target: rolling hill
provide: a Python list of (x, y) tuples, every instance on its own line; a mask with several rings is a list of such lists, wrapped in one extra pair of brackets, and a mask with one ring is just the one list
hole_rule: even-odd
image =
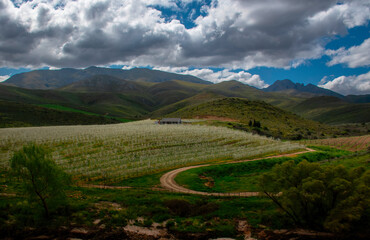
[(225, 96), (209, 92), (203, 92), (196, 95), (186, 99), (177, 102), (163, 107), (157, 110), (154, 111), (149, 115), (154, 118), (159, 118), (166, 115), (177, 111), (183, 108), (193, 105), (197, 105), (205, 102), (212, 101), (216, 99), (224, 98)]
[(356, 103), (349, 103), (341, 99), (335, 97), (325, 96), (321, 96), (308, 99), (299, 104), (294, 107), (293, 111), (302, 116), (303, 117), (317, 121), (329, 124), (358, 123), (363, 123), (370, 122), (370, 103), (354, 104)]
[(41, 126), (75, 125), (84, 124), (84, 125), (95, 124), (104, 124), (119, 123), (120, 121), (115, 119), (109, 118), (102, 116), (87, 114), (76, 112), (56, 110), (44, 107), (21, 103), (12, 102), (4, 101), (0, 100), (0, 128), (9, 127), (18, 127)]
[(75, 82), (63, 87), (59, 88), (58, 90), (73, 92), (105, 92), (118, 93), (116, 92), (125, 93), (138, 94), (143, 92), (147, 88), (135, 82), (125, 80), (107, 75), (95, 75), (86, 79)]
[(103, 92), (72, 92), (56, 90), (32, 90), (15, 87), (0, 85), (0, 100), (22, 103), (26, 104), (41, 105), (49, 104), (62, 106), (88, 112), (115, 117), (131, 119), (138, 119), (152, 111), (155, 104), (151, 99), (141, 95), (134, 95), (132, 96), (119, 93)]
[[(261, 134), (287, 139), (299, 139), (303, 137), (308, 138), (323, 135), (330, 135), (336, 132), (334, 128), (309, 120), (304, 119), (292, 113), (273, 106), (262, 101), (251, 101), (240, 98), (224, 98), (188, 106), (165, 116), (169, 117), (195, 118), (216, 120), (220, 119), (224, 122), (228, 122), (228, 125), (237, 128), (249, 131), (254, 131)], [(250, 126), (250, 122), (254, 122), (256, 121), (260, 123), (259, 127)]]

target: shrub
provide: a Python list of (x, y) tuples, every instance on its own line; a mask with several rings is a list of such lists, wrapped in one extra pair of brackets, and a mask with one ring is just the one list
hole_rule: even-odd
[(190, 215), (192, 206), (188, 201), (179, 199), (171, 199), (173, 200), (168, 200), (165, 202), (165, 206), (169, 208), (172, 214), (182, 217), (185, 217)]
[(296, 164), (292, 161), (287, 161), (280, 165), (276, 165), (271, 171), (261, 176), (259, 184), (262, 192), (264, 193), (277, 204), (282, 211), (297, 225), (317, 229), (326, 229), (336, 233), (350, 231), (355, 225), (361, 225), (361, 219), (366, 217), (370, 204), (370, 171), (363, 168), (357, 168), (349, 170), (340, 165), (335, 167), (329, 166), (322, 166), (317, 163), (310, 163), (306, 161)]
[(22, 189), (25, 194), (29, 197), (31, 203), (36, 201), (43, 207), (46, 218), (49, 218), (50, 210), (54, 210), (58, 209), (60, 212), (60, 207), (66, 203), (66, 196), (64, 191), (70, 182), (69, 176), (60, 169), (52, 159), (48, 150), (40, 146), (33, 144), (24, 147), (13, 155), (13, 156), (10, 160), (11, 174), (21, 181)]

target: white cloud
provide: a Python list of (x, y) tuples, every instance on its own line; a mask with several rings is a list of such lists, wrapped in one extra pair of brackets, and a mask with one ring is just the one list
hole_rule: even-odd
[(362, 67), (370, 66), (370, 38), (367, 38), (362, 44), (358, 46), (354, 46), (348, 49), (342, 48), (337, 49), (339, 50), (327, 50), (326, 53), (328, 56), (333, 57), (331, 61), (327, 63), (328, 66), (332, 66), (338, 64), (345, 64), (351, 68)]
[(344, 95), (355, 94), (370, 94), (370, 72), (364, 74), (356, 76), (341, 76), (336, 78), (331, 81), (328, 81), (326, 76), (320, 81), (321, 85), (317, 85), (320, 87), (326, 88), (342, 94)]
[(0, 67), (48, 66), (61, 67), (86, 67), (92, 65), (102, 65), (119, 64), (126, 65), (187, 67), (194, 66), (198, 68), (221, 67), (232, 69), (248, 69), (258, 66), (263, 66), (284, 68), (297, 67), (308, 59), (320, 58), (325, 52), (321, 38), (347, 34), (347, 29), (364, 24), (370, 19), (370, 4), (368, 0), (345, 0), (339, 5), (337, 0), (261, 0), (214, 0), (211, 5), (205, 5), (200, 9), (207, 14), (196, 19), (194, 28), (188, 29), (175, 17), (170, 21), (163, 16), (162, 12), (152, 7), (157, 5), (173, 9), (198, 0), (38, 0), (23, 2), (15, 0), (17, 7), (9, 0), (0, 0), (0, 25), (2, 26), (0, 38)]
[(253, 75), (245, 71), (234, 72), (226, 69), (219, 71), (215, 71), (211, 69), (206, 68), (200, 69), (192, 69), (190, 70), (186, 68), (178, 67), (173, 68), (169, 67), (157, 67), (156, 70), (159, 70), (180, 73), (178, 74), (192, 75), (211, 82), (215, 83), (219, 83), (225, 81), (229, 81), (234, 80), (259, 88), (265, 88), (269, 86), (261, 79), (259, 75)]
[(8, 79), (9, 78), (11, 77), (8, 75), (0, 75), (0, 82), (2, 82)]

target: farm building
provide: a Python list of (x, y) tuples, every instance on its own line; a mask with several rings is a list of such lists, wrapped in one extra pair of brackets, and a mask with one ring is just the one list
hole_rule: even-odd
[(181, 118), (164, 118), (160, 120), (157, 122), (160, 124), (180, 124), (182, 123)]

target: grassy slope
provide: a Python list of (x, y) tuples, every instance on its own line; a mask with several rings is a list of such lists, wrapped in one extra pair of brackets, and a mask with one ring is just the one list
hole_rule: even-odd
[(238, 97), (245, 98), (249, 100), (262, 100), (268, 103), (286, 110), (291, 110), (292, 107), (305, 100), (305, 98), (298, 97), (292, 96), (288, 96), (285, 94), (275, 93), (271, 93), (265, 92), (256, 88), (243, 84), (237, 81), (228, 81), (224, 82), (209, 86), (204, 90), (215, 93), (229, 97)]
[(181, 101), (165, 106), (151, 113), (151, 117), (155, 117), (153, 118), (164, 116), (182, 109), (183, 108), (193, 105), (197, 105), (206, 102), (216, 100), (214, 99), (224, 98), (224, 96), (213, 93), (212, 93), (203, 92), (196, 95)]
[(165, 82), (159, 83), (148, 88), (148, 93), (156, 103), (156, 109), (175, 103), (182, 100), (193, 96), (200, 92), (206, 85), (193, 83), (189, 83), (180, 81), (169, 81)]
[[(226, 98), (189, 106), (188, 106), (173, 113), (166, 115), (170, 117), (195, 118), (199, 117), (214, 116), (235, 119), (240, 123), (228, 123), (237, 128), (245, 129), (250, 131), (255, 130), (275, 137), (288, 138), (292, 139), (299, 136), (308, 137), (314, 133), (319, 135), (324, 134), (331, 134), (335, 132), (333, 128), (316, 122), (304, 119), (296, 115), (273, 106), (261, 101), (249, 101), (245, 99), (235, 98)], [(253, 129), (248, 126), (250, 120), (258, 120), (261, 124), (261, 129)]]
[(349, 103), (342, 100), (334, 97), (323, 96), (321, 97), (316, 97), (308, 99), (299, 104), (292, 109), (295, 112), (306, 118), (325, 123), (333, 124), (350, 123), (359, 123), (370, 122), (370, 103), (357, 104)]
[(145, 96), (114, 93), (79, 93), (51, 90), (32, 90), (6, 86), (0, 86), (0, 99), (8, 101), (20, 102), (20, 103), (37, 105), (44, 104), (58, 105), (79, 110), (98, 114), (131, 119), (139, 118), (140, 116), (148, 114), (152, 109), (153, 102)]
[(55, 110), (43, 107), (26, 104), (4, 101), (0, 100), (0, 127), (14, 127), (37, 126), (46, 126), (67, 125), (90, 124), (103, 124), (116, 123), (121, 122), (114, 119), (110, 119), (102, 116), (94, 115), (88, 115), (84, 113), (71, 111), (67, 112), (58, 110)]
[[(197, 191), (214, 192), (230, 192), (253, 191), (258, 191), (258, 179), (260, 175), (270, 170), (275, 164), (279, 164), (285, 161), (292, 160), (298, 163), (304, 160), (311, 162), (319, 162), (321, 161), (326, 164), (335, 165), (341, 164), (350, 168), (362, 166), (368, 169), (367, 159), (370, 157), (370, 153), (362, 153), (358, 155), (354, 155), (347, 151), (334, 149), (327, 147), (315, 147), (317, 152), (308, 153), (298, 156), (299, 157), (287, 158), (268, 159), (252, 162), (248, 162), (224, 165), (218, 165), (201, 168), (192, 169), (181, 173), (176, 177), (176, 182), (189, 188)], [(207, 186), (204, 184), (208, 182), (212, 180), (214, 184), (212, 187)]]

